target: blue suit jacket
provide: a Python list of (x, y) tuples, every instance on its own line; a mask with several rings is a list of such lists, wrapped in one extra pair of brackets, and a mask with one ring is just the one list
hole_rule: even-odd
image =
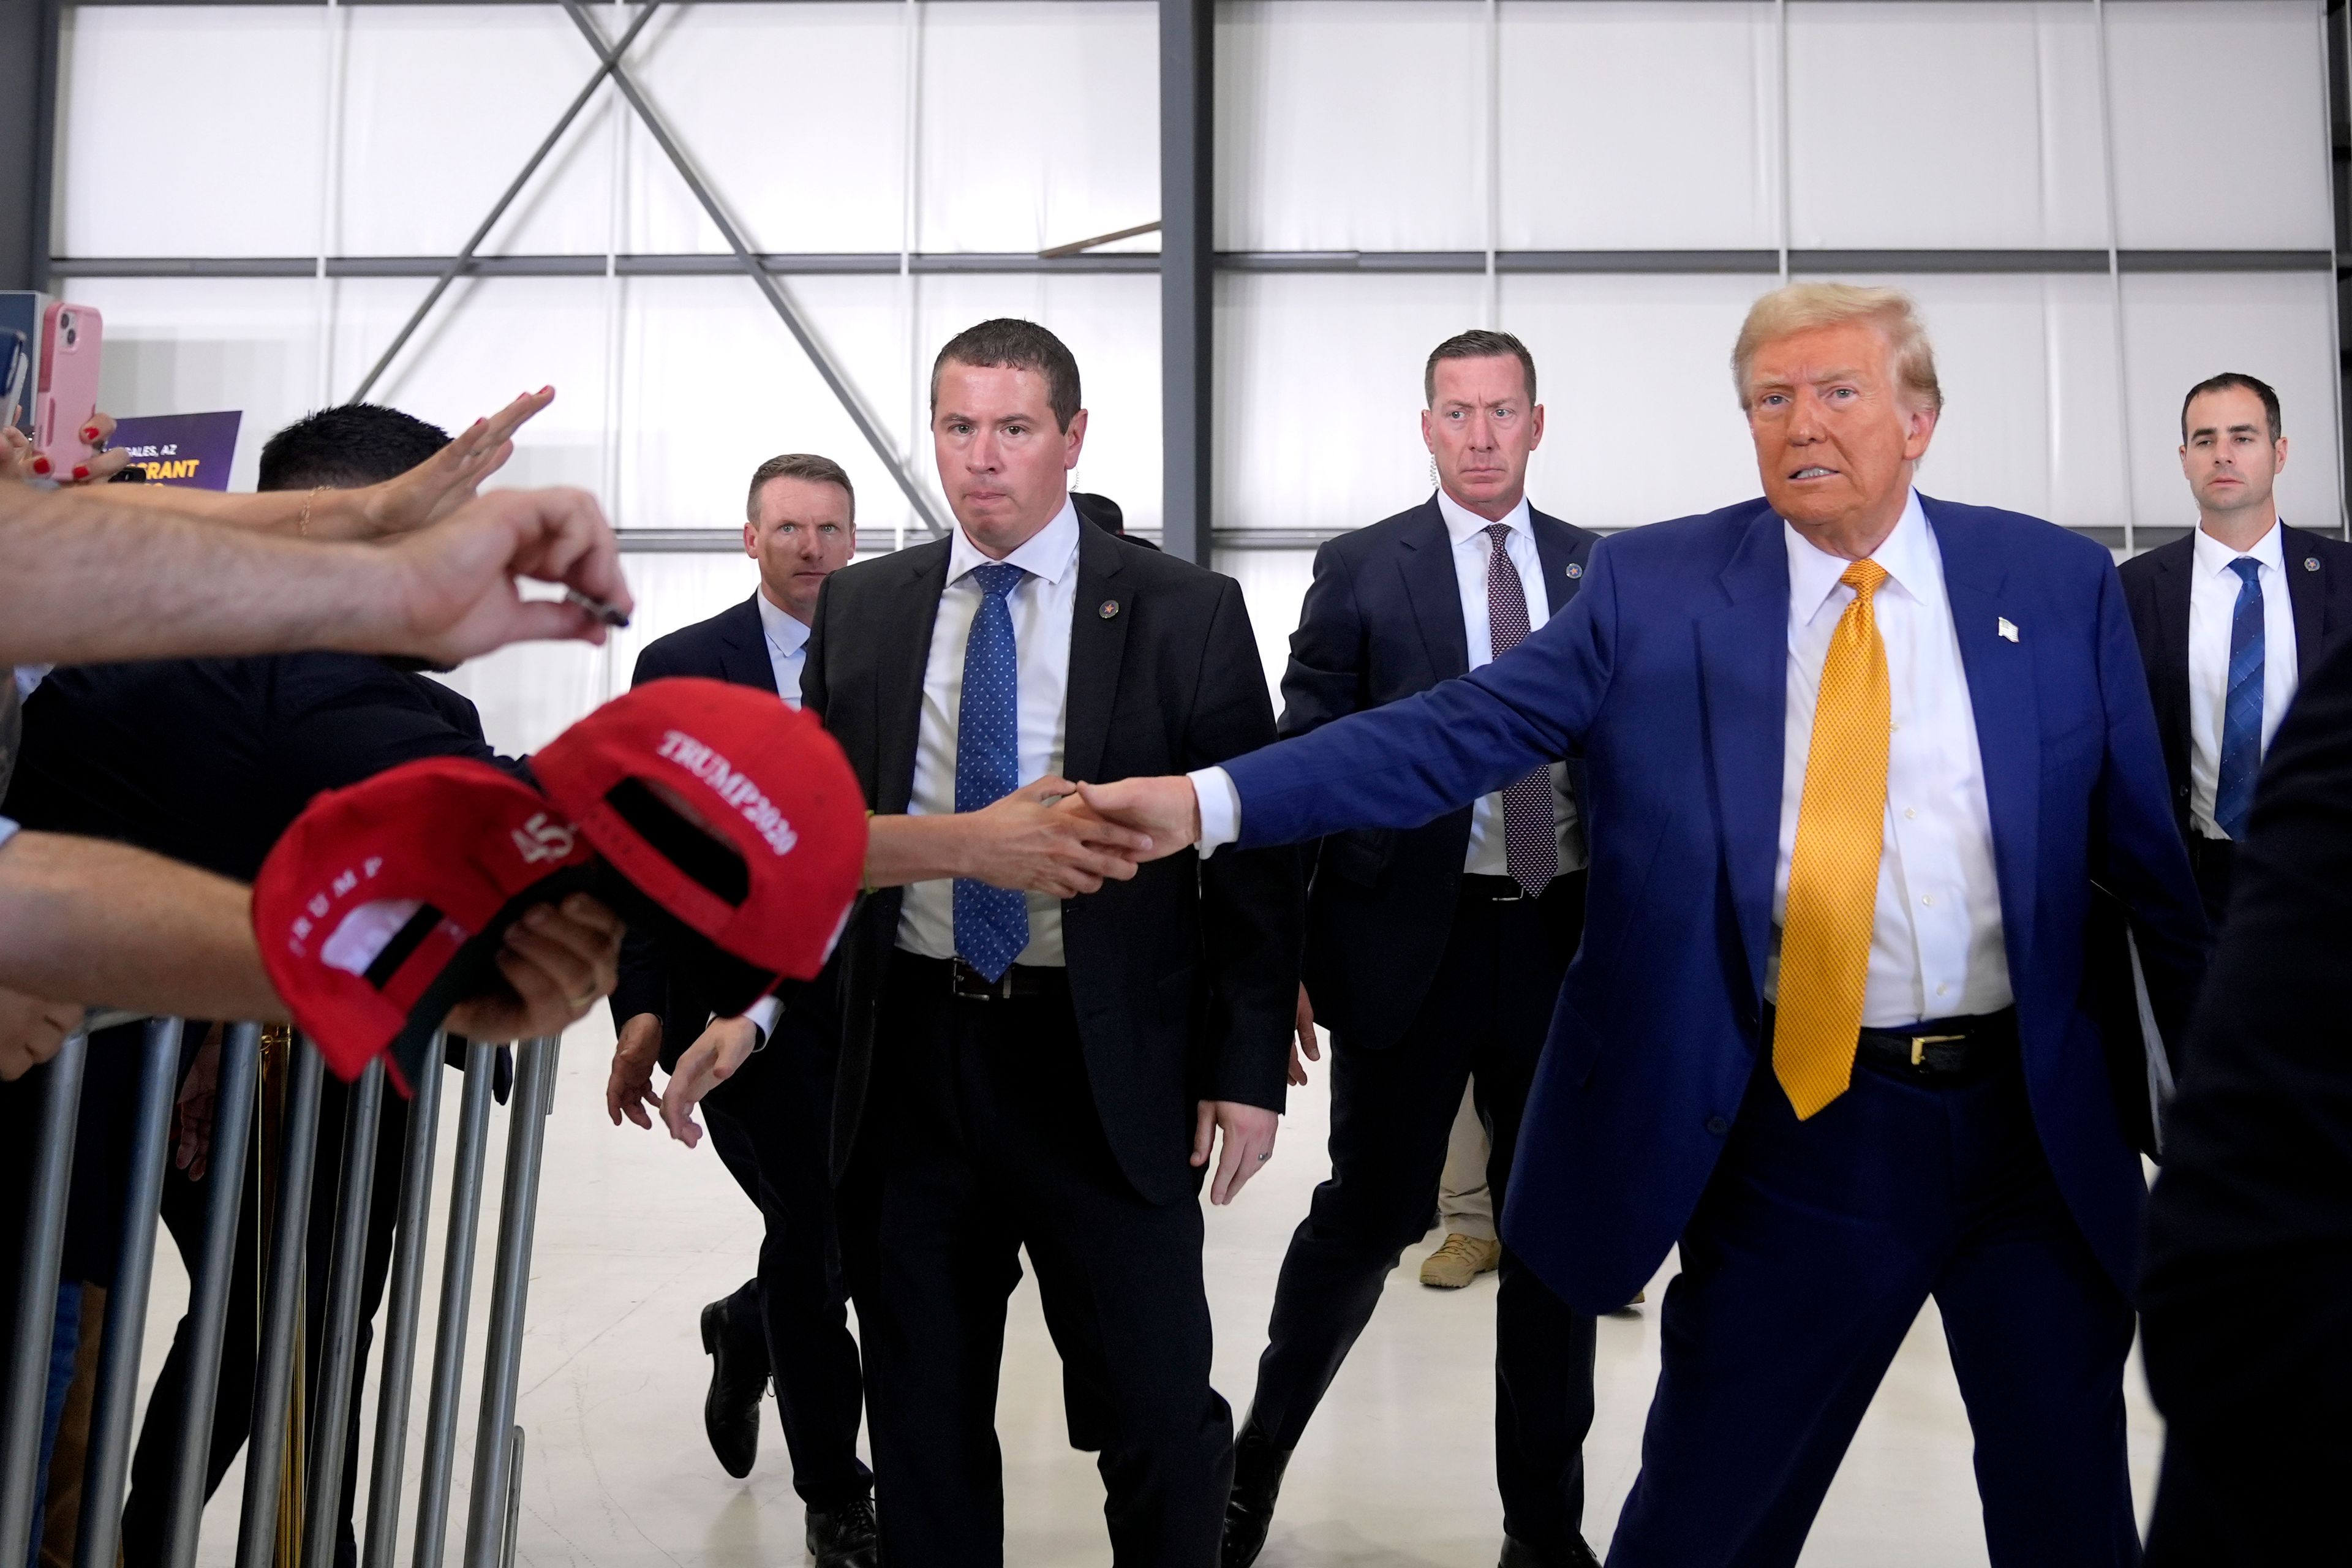
[[(1526, 1116), (1505, 1219), (1506, 1238), (1558, 1294), (1583, 1311), (1614, 1310), (1651, 1277), (1696, 1206), (1757, 1068), (1782, 789), (1789, 579), (1781, 521), (1760, 500), (1615, 535), (1595, 547), (1581, 593), (1515, 651), (1481, 670), (1224, 764), (1240, 795), (1242, 844), (1281, 843), (1370, 825), (1405, 828), (1430, 820), (1548, 760), (1582, 754), (1591, 858), (1585, 939), (1566, 976)], [(2095, 877), (2133, 912), (2161, 1010), (2184, 1007), (2201, 967), (2206, 935), (2184, 850), (2173, 826), (2150, 702), (2115, 566), (2098, 544), (2028, 516), (1923, 500), (1941, 555), (1978, 730), (2027, 1087), (2041, 1141), (2071, 1212), (2105, 1267), (2126, 1290), (2134, 1278), (2144, 1179), (2119, 1126), (2097, 1035), (2081, 1005), (2083, 931)]]

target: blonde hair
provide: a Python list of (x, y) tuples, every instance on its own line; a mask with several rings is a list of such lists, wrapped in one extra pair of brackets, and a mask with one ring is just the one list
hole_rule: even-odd
[(1940, 411), (1943, 400), (1930, 342), (1911, 298), (1900, 289), (1828, 282), (1790, 284), (1762, 296), (1752, 305), (1736, 342), (1731, 360), (1737, 395), (1744, 410), (1749, 404), (1748, 376), (1755, 355), (1764, 344), (1803, 331), (1862, 321), (1876, 326), (1888, 341), (1895, 373), (1906, 403), (1916, 408)]

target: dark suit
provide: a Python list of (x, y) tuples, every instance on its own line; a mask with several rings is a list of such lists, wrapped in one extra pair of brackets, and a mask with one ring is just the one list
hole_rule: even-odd
[[(1099, 1450), (1116, 1562), (1198, 1566), (1213, 1562), (1230, 1469), (1231, 1415), (1209, 1386), (1210, 1328), (1201, 1269), (1200, 1173), (1188, 1163), (1195, 1101), (1214, 1099), (1281, 1108), (1303, 903), (1296, 852), (1280, 849), (1202, 862), (1183, 852), (1061, 907), (1066, 970), (1025, 971), (1032, 994), (979, 1000), (950, 998), (943, 963), (897, 951), (901, 891), (877, 892), (856, 913), (838, 954), (845, 1037), (833, 1147), (873, 1383), (873, 1432), (886, 1558), (898, 1568), (1002, 1562), (1002, 1483), (993, 1426), (1004, 1307), (1026, 1247), (1063, 1362), (1074, 1445)], [(1181, 771), (1220, 761), (1274, 737), (1272, 707), (1237, 584), (1092, 528), (1079, 529), (1062, 773), (1087, 781)], [(824, 586), (803, 683), (807, 703), (842, 744), (877, 813), (905, 812), (912, 792), (925, 671), (950, 554), (945, 540), (842, 569)]]
[[(1464, 875), (1474, 810), (1465, 805), (1416, 828), (1344, 830), (1319, 842), (1310, 884), (1305, 978), (1318, 1017), (1331, 1032), (1331, 1178), (1320, 1185), (1284, 1260), (1250, 1422), (1276, 1450), (1290, 1450), (1372, 1312), (1402, 1250), (1427, 1229), (1455, 1110), (1471, 1078), (1490, 1134), (1488, 1185), (1503, 1200), (1527, 1095), (1559, 984), (1583, 928), (1582, 840), (1571, 808), (1558, 812), (1563, 873), (1539, 900), (1524, 900), (1506, 879)], [(1428, 689), (1471, 668), (1453, 544), (1435, 500), (1322, 545), (1291, 647), (1279, 731), (1286, 738)], [(1580, 1445), (1591, 1416), (1592, 1319), (1571, 1312), (1507, 1249), (1497, 1305), (1496, 1451), (1507, 1534), (1548, 1552), (1565, 1552), (1580, 1529), (1583, 1486)], [(1531, 510), (1544, 593), (1554, 614), (1574, 597), (1596, 535)]]
[[(2136, 555), (2119, 568), (2147, 678), (2170, 785), (2174, 816), (2188, 844), (2209, 916), (2218, 923), (2227, 898), (2234, 846), (2201, 836), (2191, 825), (2191, 739), (2189, 652), (2196, 533)], [(2280, 523), (2282, 555), (2294, 627), (2296, 669), (2306, 676), (2352, 625), (2352, 544)]]
[(2147, 1264), (2140, 1292), (2147, 1381), (2168, 1426), (2163, 1477), (2148, 1542), (2148, 1568), (2342, 1561), (2346, 1527), (2337, 1488), (2352, 1464), (2352, 1052), (2347, 1051), (2346, 998), (2352, 984), (2352, 647), (2339, 643), (2309, 666), (2262, 773), (2230, 909), (2192, 1031), (2192, 1045), (2168, 1121), (2168, 1157), (2150, 1200)]
[[(46, 829), (115, 838), (250, 882), (271, 846), (313, 795), (423, 757), (462, 756), (520, 771), (487, 745), (474, 705), (440, 683), (362, 655), (309, 654), (239, 659), (173, 660), (71, 668), (54, 672), (26, 706), (26, 752), (9, 799), (11, 814)], [(133, 1458), (123, 1526), (124, 1560), (135, 1568), (158, 1562), (190, 1347), (184, 1317), (160, 1374)], [(247, 1435), (254, 1373), (255, 1247), (260, 1140), (255, 1139), (236, 1251), (206, 1489), (215, 1487)], [(383, 1110), (362, 1281), (362, 1323), (354, 1389), (362, 1378), (389, 1263), (406, 1139), (407, 1101), (387, 1095)], [(331, 1079), (324, 1093), (309, 1241), (309, 1342), (315, 1356), (324, 1342), (323, 1314), (349, 1087)], [(209, 1184), (167, 1171), (161, 1213), (191, 1270), (200, 1254)], [(338, 1563), (348, 1564), (355, 1552), (350, 1521), (358, 1466), (360, 1400), (352, 1399)], [(192, 1055), (205, 1026), (191, 1025), (184, 1056)], [(114, 1054), (129, 1061), (135, 1026)]]
[[(772, 1371), (797, 1492), (810, 1507), (829, 1512), (870, 1492), (873, 1479), (856, 1451), (865, 1397), (858, 1347), (848, 1330), (826, 1154), (838, 1032), (809, 987), (799, 989), (763, 1048), (703, 1101), (713, 1147), (766, 1221), (757, 1276), (727, 1300), (730, 1335)], [(631, 684), (685, 675), (715, 679), (774, 693), (777, 688), (755, 590), (753, 597), (653, 642), (639, 656)], [(616, 1026), (646, 1012), (662, 1020), (661, 1064), (670, 1069), (714, 1016), (711, 1005), (688, 976), (665, 963), (654, 942), (633, 934), (624, 944), (620, 983), (611, 1002)]]

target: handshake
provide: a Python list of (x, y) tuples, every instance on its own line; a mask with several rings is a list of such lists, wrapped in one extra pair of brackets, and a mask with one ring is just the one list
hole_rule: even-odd
[(983, 809), (952, 816), (874, 818), (866, 867), (868, 885), (880, 887), (946, 876), (974, 879), (995, 886), (1069, 898), (1097, 891), (1106, 881), (1131, 879), (1139, 865), (1177, 853), (1196, 842), (1200, 835), (1198, 806), (1192, 784), (1183, 775), (1132, 778), (1108, 784), (1081, 784), (1049, 774), (1030, 782)]

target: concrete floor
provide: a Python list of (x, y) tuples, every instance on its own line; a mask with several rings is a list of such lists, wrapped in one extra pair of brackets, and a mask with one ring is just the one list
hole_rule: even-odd
[[(802, 1520), (776, 1425), (765, 1423), (760, 1463), (746, 1481), (730, 1480), (709, 1455), (699, 1418), (708, 1365), (695, 1332), (698, 1310), (746, 1278), (758, 1244), (758, 1218), (710, 1153), (605, 1121), (601, 1100), (611, 1029), (598, 1016), (565, 1040), (541, 1198), (519, 1414), (528, 1437), (517, 1560), (528, 1568), (774, 1568), (802, 1563)], [(1292, 1463), (1265, 1568), (1482, 1568), (1496, 1562), (1501, 1523), (1491, 1472), (1493, 1277), (1454, 1293), (1418, 1286), (1419, 1248), (1409, 1254)], [(1967, 1426), (1932, 1305), (1908, 1338), (1828, 1499), (1803, 1562), (1820, 1568), (1903, 1563), (1911, 1568), (1983, 1563)], [(1000, 1413), (1008, 1492), (1006, 1562), (1023, 1568), (1076, 1568), (1109, 1561), (1092, 1458), (1066, 1447), (1056, 1363), (1030, 1284), (1013, 1301)], [(1216, 1384), (1238, 1407), (1246, 1403), (1282, 1249), (1328, 1163), (1323, 1153), (1326, 1099), (1319, 1068), (1313, 1086), (1295, 1093), (1275, 1159), (1233, 1207), (1209, 1213), (1207, 1274), (1217, 1333)], [(1657, 1317), (1644, 1309), (1601, 1323), (1587, 1535), (1601, 1551), (1636, 1472), (1642, 1421), (1657, 1367)], [(2162, 1431), (2134, 1368), (2130, 1387), (2133, 1476), (2145, 1511)], [(468, 1363), (478, 1376), (505, 1117), (495, 1122)], [(208, 1509), (199, 1563), (219, 1568), (233, 1563), (240, 1466)], [(159, 1275), (147, 1365), (152, 1374), (186, 1287), (167, 1250)], [(473, 1436), (470, 1402), (462, 1438), (447, 1561), (459, 1559)], [(404, 1513), (413, 1511), (419, 1433), (413, 1428)], [(446, 1186), (455, 1106), (446, 1109), (439, 1176)]]

